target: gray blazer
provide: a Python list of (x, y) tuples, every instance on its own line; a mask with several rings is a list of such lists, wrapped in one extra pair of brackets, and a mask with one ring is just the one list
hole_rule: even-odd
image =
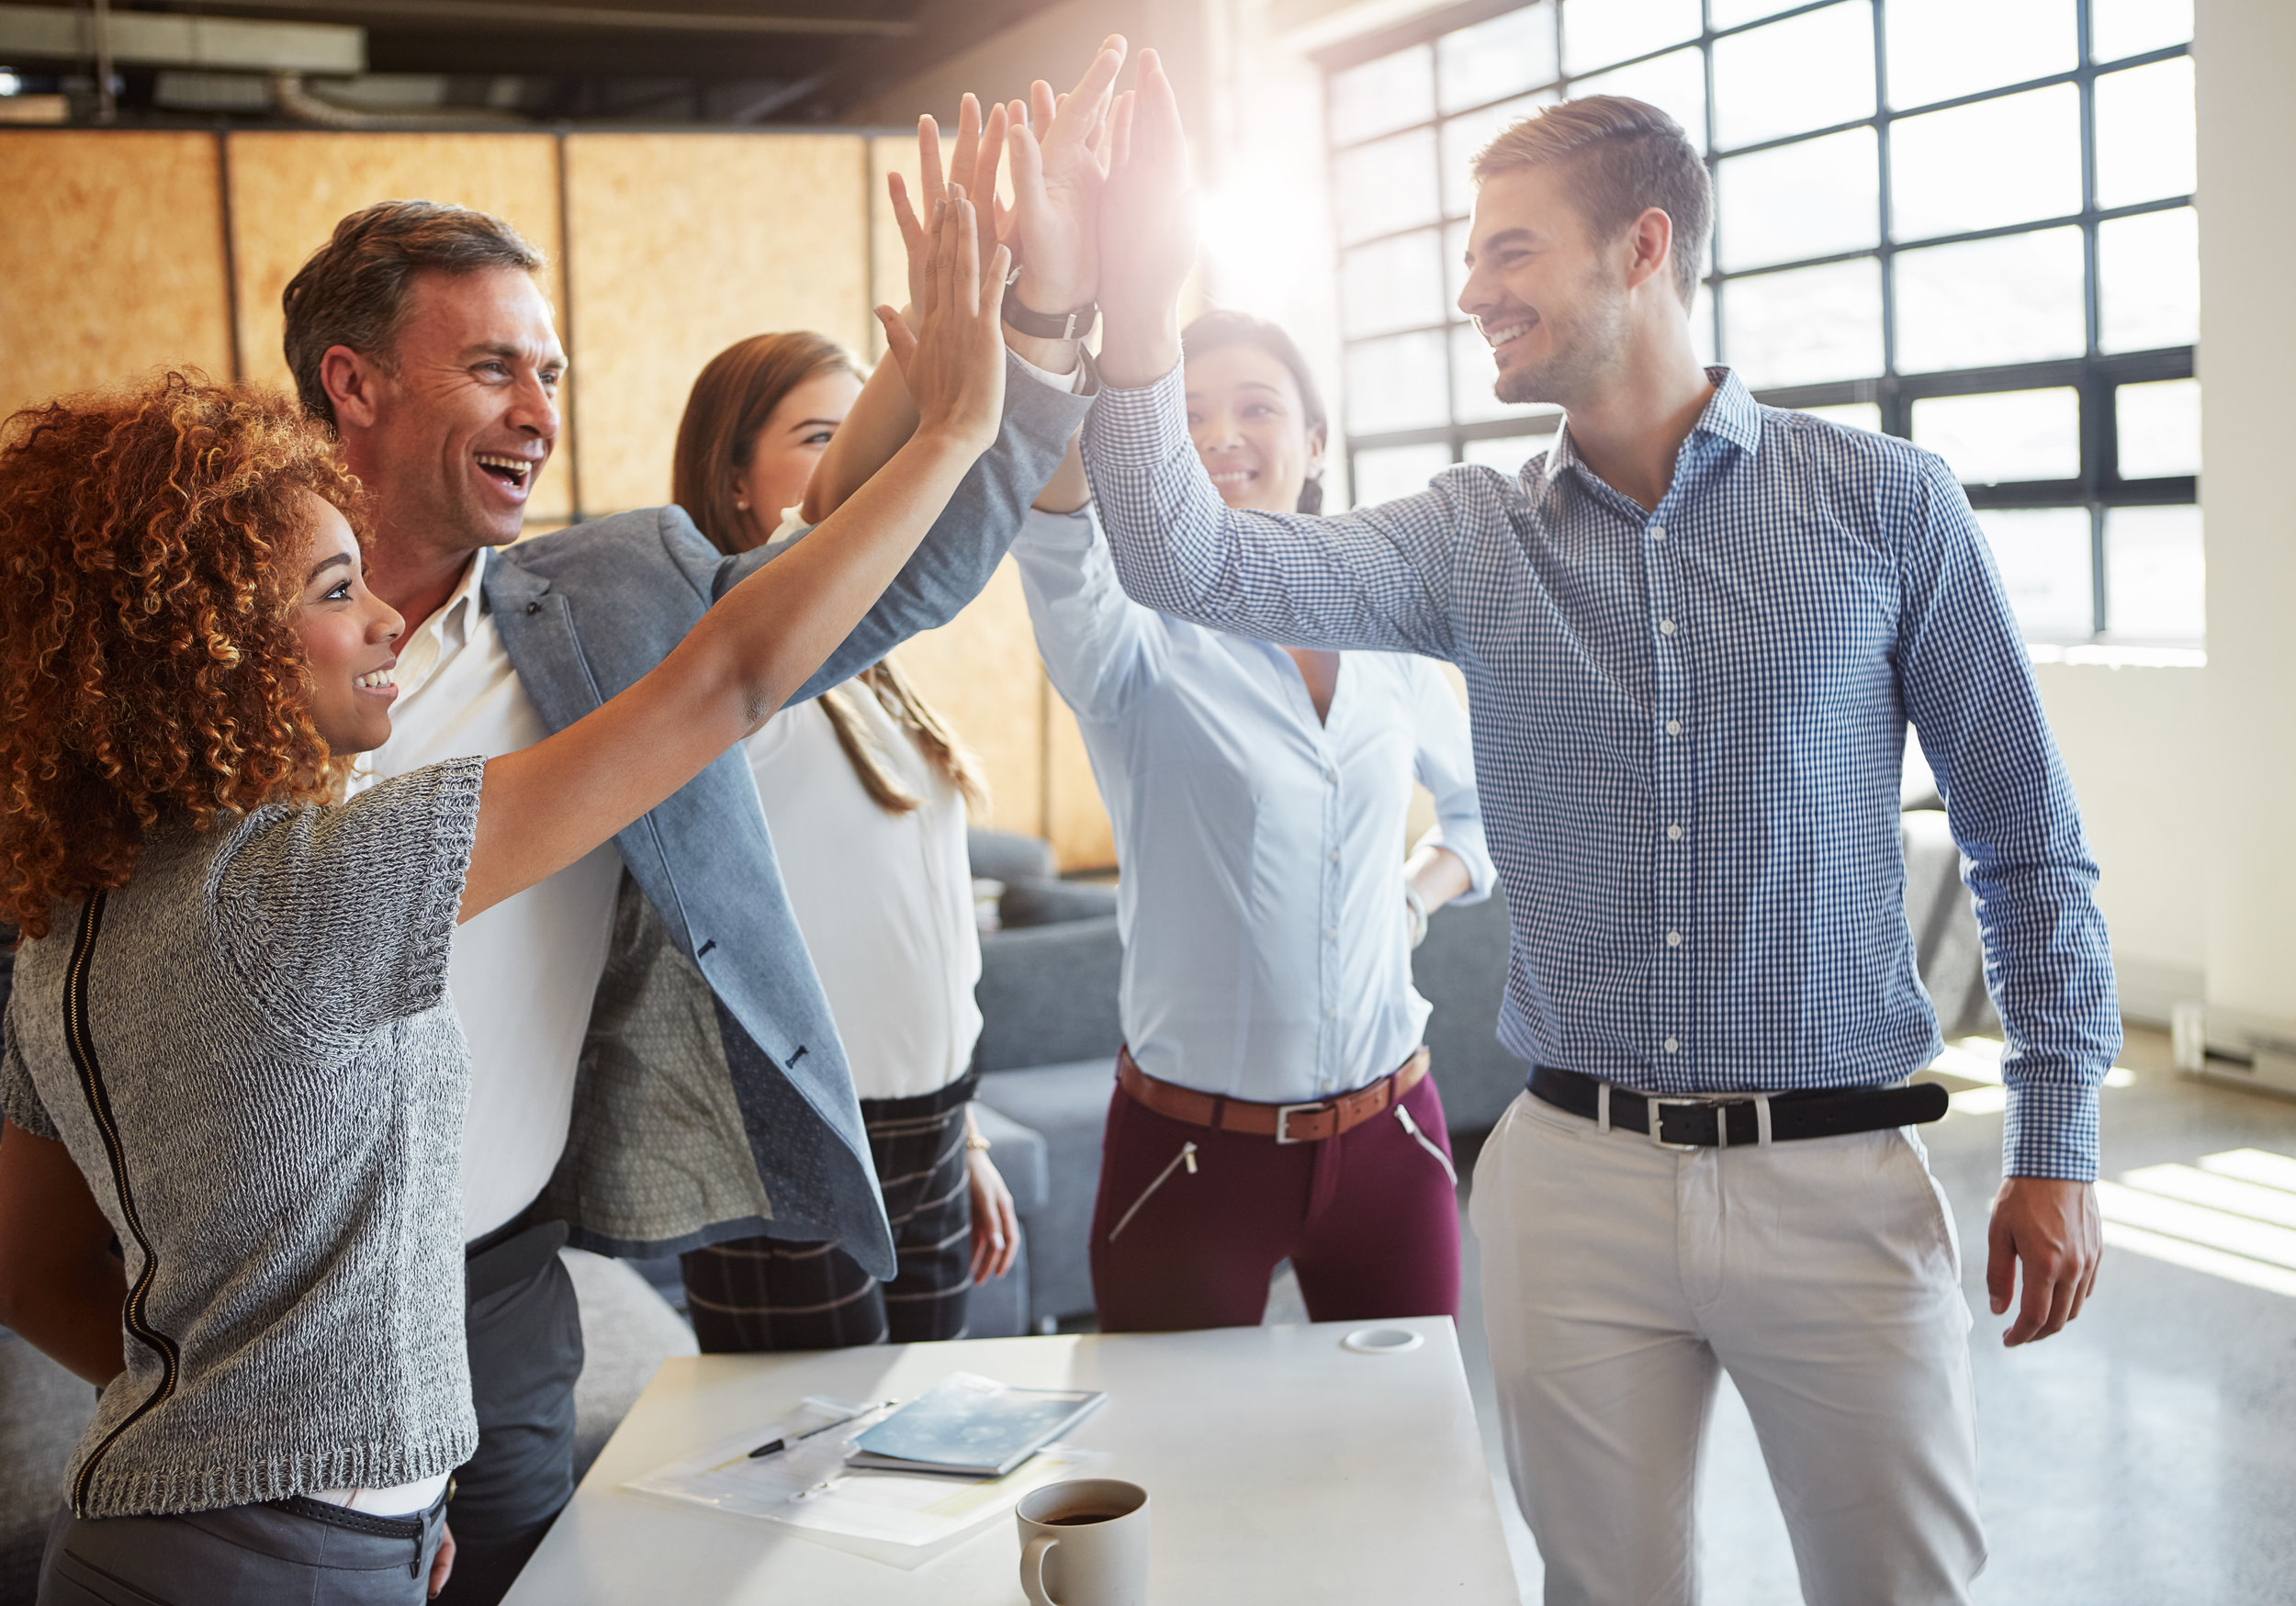
[[(542, 1203), (568, 1220), (572, 1242), (610, 1255), (659, 1255), (739, 1235), (836, 1241), (878, 1278), (895, 1275), (895, 1254), (844, 1052), (788, 902), (748, 764), (736, 748), (615, 838), (625, 867), (612, 947), (583, 1050), (568, 1147)], [(682, 510), (672, 506), (610, 516), (498, 551), (482, 582), (513, 668), (552, 731), (578, 720), (651, 670), (727, 589), (774, 556), (762, 550), (729, 559), (715, 550)], [(945, 623), (986, 584), (1088, 409), (1089, 399), (1059, 393), (1009, 365), (1003, 429), (886, 593), (797, 696), (810, 699), (873, 664), (910, 635)]]

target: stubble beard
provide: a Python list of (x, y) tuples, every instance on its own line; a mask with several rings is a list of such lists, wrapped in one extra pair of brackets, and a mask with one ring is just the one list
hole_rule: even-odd
[(1581, 313), (1568, 323), (1540, 316), (1554, 330), (1553, 354), (1543, 362), (1501, 369), (1495, 376), (1494, 394), (1499, 401), (1510, 405), (1548, 404), (1568, 409), (1595, 389), (1613, 366), (1625, 343), (1626, 307), (1624, 297), (1603, 294), (1590, 284), (1581, 301)]

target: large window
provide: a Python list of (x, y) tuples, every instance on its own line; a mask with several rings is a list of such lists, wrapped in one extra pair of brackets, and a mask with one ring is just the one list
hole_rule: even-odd
[(1911, 438), (1953, 464), (1980, 514), (2029, 639), (2189, 644), (2202, 635), (2198, 385), (2192, 375), (2198, 302), (2189, 0), (1536, 0), (1453, 10), (1448, 31), (1365, 40), (1325, 60), (1351, 473), (1359, 502), (1404, 493), (1455, 460), (1517, 467), (1557, 425), (1552, 410), (1505, 407), (1492, 399), (1490, 354), (1457, 309), (1475, 152), (1507, 122), (1570, 95), (1623, 93), (1667, 108), (1704, 152), (1717, 191), (1714, 249), (1693, 326), (1705, 354), (1736, 368), (1761, 400)]

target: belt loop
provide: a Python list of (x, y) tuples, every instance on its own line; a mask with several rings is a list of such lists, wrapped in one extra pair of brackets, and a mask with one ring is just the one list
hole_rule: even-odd
[(1756, 1093), (1753, 1096), (1757, 1117), (1760, 1147), (1769, 1147), (1773, 1142), (1771, 1096), (1766, 1093)]
[(1729, 1106), (1717, 1103), (1714, 1107), (1716, 1129), (1716, 1150), (1725, 1150), (1730, 1145), (1728, 1126)]
[(1605, 1081), (1598, 1083), (1598, 1110), (1597, 1114), (1598, 1132), (1607, 1134), (1611, 1129), (1611, 1084)]
[(1214, 1131), (1224, 1130), (1223, 1120), (1225, 1104), (1228, 1102), (1227, 1096), (1215, 1095), (1209, 1126)]

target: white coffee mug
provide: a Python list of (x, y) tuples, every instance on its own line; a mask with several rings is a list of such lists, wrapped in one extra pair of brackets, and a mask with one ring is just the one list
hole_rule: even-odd
[(1120, 1480), (1095, 1478), (1055, 1482), (1030, 1492), (1018, 1503), (1017, 1515), (1022, 1547), (1020, 1579), (1030, 1606), (1146, 1606), (1149, 1563), (1149, 1496), (1140, 1486)]

